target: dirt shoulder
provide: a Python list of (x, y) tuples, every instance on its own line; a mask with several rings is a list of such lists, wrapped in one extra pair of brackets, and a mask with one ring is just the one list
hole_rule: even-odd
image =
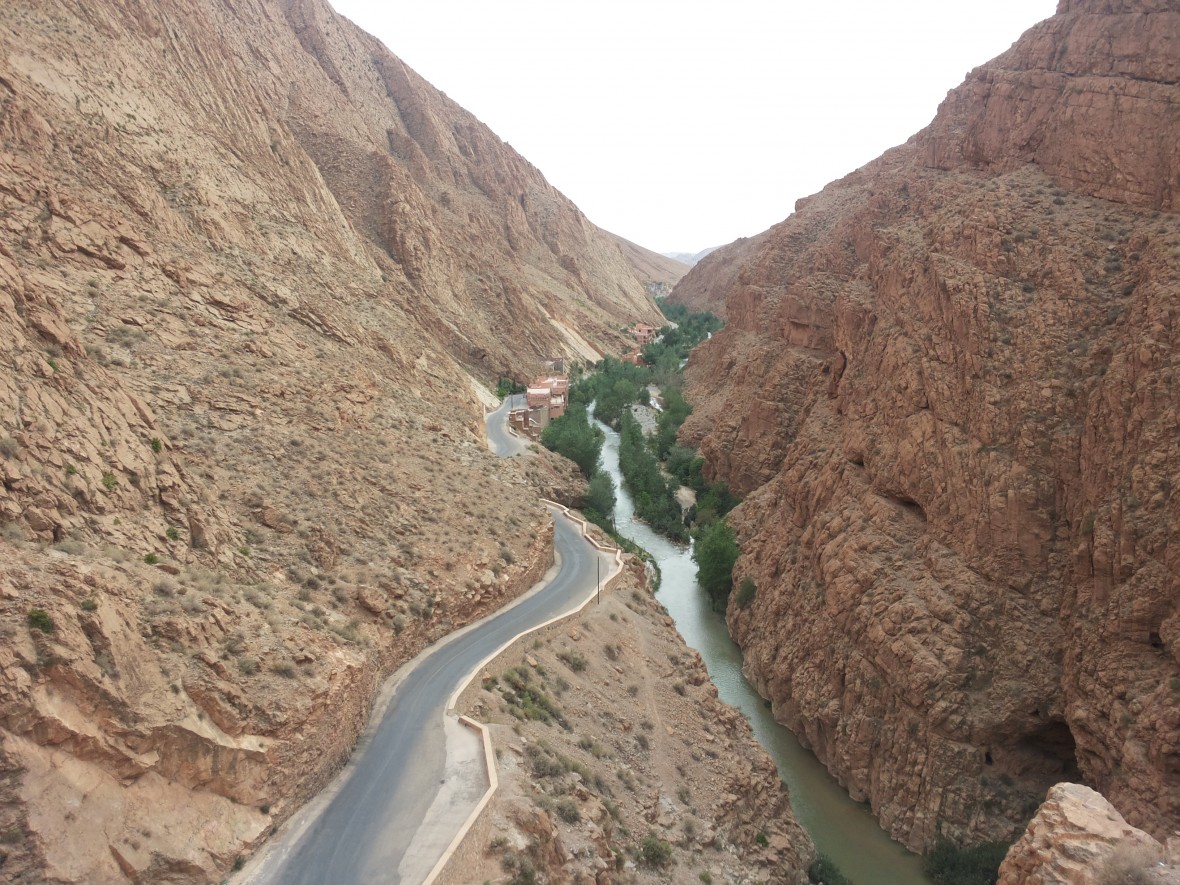
[(633, 883), (654, 882), (802, 883), (814, 849), (794, 818), (775, 768), (739, 712), (720, 702), (698, 654), (687, 647), (644, 579), (641, 564), (629, 557), (626, 571), (612, 590), (581, 614), (522, 639), (489, 664), (460, 700), (459, 710), (491, 726), (501, 788), (442, 877), (439, 885), (487, 882)]

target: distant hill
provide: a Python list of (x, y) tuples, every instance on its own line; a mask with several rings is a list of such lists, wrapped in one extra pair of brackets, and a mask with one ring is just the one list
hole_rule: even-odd
[(614, 234), (607, 234), (616, 241), (623, 255), (631, 265), (635, 275), (643, 284), (650, 295), (663, 297), (670, 294), (671, 290), (690, 269), (689, 263), (654, 252)]
[(720, 247), (718, 246), (707, 248), (696, 253), (663, 253), (664, 256), (692, 267), (705, 257)]

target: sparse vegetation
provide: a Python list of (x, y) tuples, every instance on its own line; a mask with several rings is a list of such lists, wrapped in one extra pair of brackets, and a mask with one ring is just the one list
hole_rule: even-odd
[(655, 868), (663, 868), (669, 865), (672, 859), (672, 845), (660, 839), (654, 834), (650, 834), (642, 840), (639, 851), (639, 860), (642, 865)]
[(757, 590), (755, 582), (750, 578), (744, 578), (739, 586), (737, 601), (738, 606), (743, 609), (747, 608), (755, 599)]
[(1157, 881), (1152, 874), (1152, 869), (1160, 859), (1159, 851), (1148, 845), (1129, 843), (1124, 843), (1116, 846), (1102, 864), (1098, 877), (1098, 885), (1149, 885)]
[(566, 823), (571, 824), (578, 823), (581, 819), (581, 815), (578, 807), (575, 801), (567, 797), (559, 801), (555, 806), (555, 810), (559, 818)]
[(946, 839), (940, 839), (935, 846), (923, 859), (923, 869), (936, 885), (995, 885), (998, 878), (998, 870), (1009, 846), (1000, 842), (991, 842), (970, 848), (960, 848)]
[(808, 869), (808, 880), (815, 885), (852, 885), (851, 881), (841, 873), (835, 865), (826, 855), (819, 853)]
[(56, 627), (51, 617), (45, 610), (38, 608), (31, 608), (27, 615), (27, 622), (29, 627), (46, 634), (51, 634), (55, 632)]
[(558, 654), (558, 658), (570, 668), (573, 672), (582, 672), (587, 668), (588, 664), (587, 660), (582, 656), (576, 653), (570, 652), (563, 652)]
[(506, 671), (502, 677), (508, 688), (501, 687), (502, 696), (511, 714), (517, 718), (540, 721), (548, 724), (555, 723), (568, 730), (568, 723), (560, 707), (538, 686), (531, 684), (531, 675), (526, 668), (519, 667)]

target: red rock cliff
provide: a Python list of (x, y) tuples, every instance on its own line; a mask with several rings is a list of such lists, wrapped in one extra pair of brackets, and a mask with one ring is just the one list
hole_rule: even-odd
[(1080, 778), (1106, 795), (1133, 824), (1160, 836), (1180, 823), (1180, 522), (1174, 486), (1180, 479), (1180, 348), (1180, 11), (1173, 2), (1069, 2), (947, 96), (932, 125), (905, 144), (799, 204), (791, 217), (767, 232), (707, 257), (678, 287), (676, 297), (724, 304), (729, 326), (696, 352), (687, 370), (693, 413), (683, 434), (700, 445), (713, 475), (749, 496), (732, 517), (744, 549), (736, 572), (757, 582), (757, 596), (746, 610), (730, 604), (728, 623), (746, 652), (746, 670), (774, 707), (857, 799), (867, 799), (887, 830), (914, 849), (927, 848), (939, 833), (971, 841), (1014, 836), (1054, 781)]

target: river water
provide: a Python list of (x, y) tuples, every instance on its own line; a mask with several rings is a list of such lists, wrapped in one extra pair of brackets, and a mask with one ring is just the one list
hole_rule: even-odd
[(677, 546), (634, 518), (633, 501), (623, 485), (618, 459), (619, 435), (605, 424), (594, 422), (606, 435), (602, 455), (603, 468), (612, 478), (616, 491), (615, 523), (617, 531), (651, 553), (660, 568), (662, 577), (659, 596), (688, 645), (700, 653), (722, 700), (744, 712), (759, 742), (772, 756), (787, 787), (795, 815), (812, 838), (818, 850), (829, 857), (854, 885), (928, 885), (929, 881), (922, 873), (919, 858), (888, 837), (864, 805), (853, 801), (810, 751), (803, 748), (791, 731), (776, 722), (758, 694), (743, 676), (741, 650), (731, 639), (722, 616), (712, 611), (706, 594), (696, 583), (696, 571), (689, 548)]

